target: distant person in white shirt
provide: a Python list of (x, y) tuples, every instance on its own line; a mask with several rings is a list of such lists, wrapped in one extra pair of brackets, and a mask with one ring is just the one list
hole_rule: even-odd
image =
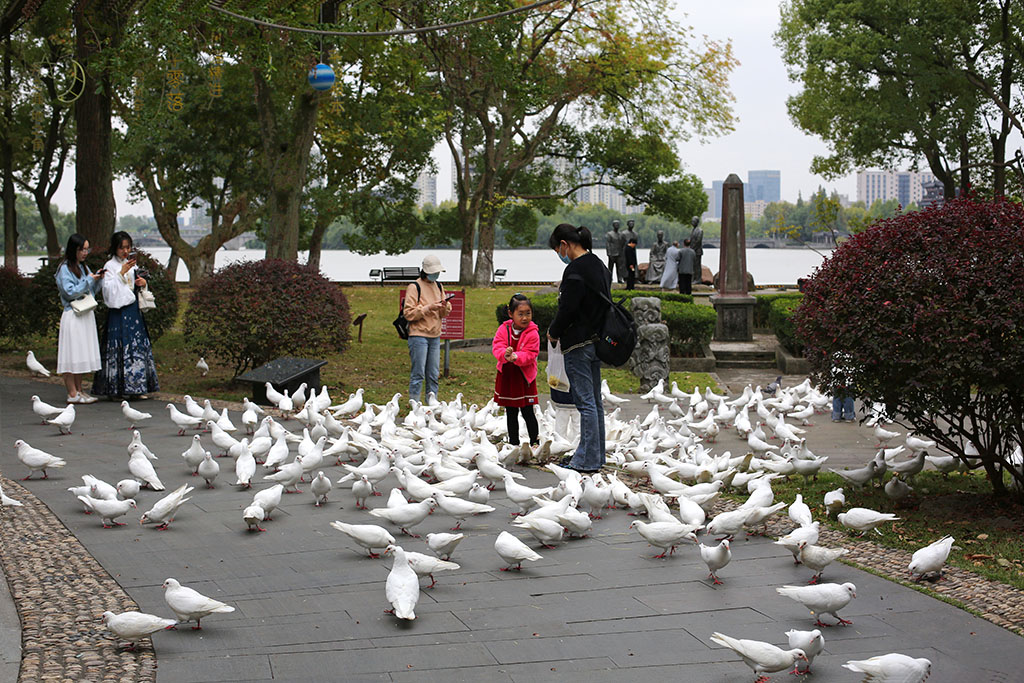
[(678, 240), (671, 244), (666, 251), (664, 268), (660, 282), (661, 289), (674, 290), (678, 287), (678, 267), (680, 254)]

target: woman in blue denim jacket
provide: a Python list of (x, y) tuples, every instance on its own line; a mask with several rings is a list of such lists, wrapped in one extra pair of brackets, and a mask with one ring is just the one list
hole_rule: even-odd
[(82, 379), (85, 374), (100, 370), (102, 366), (94, 311), (76, 314), (70, 303), (88, 294), (94, 295), (100, 290), (103, 270), (92, 274), (84, 263), (90, 251), (90, 244), (80, 233), (70, 235), (66, 247), (64, 260), (58, 269), (55, 277), (63, 309), (59, 328), (57, 372), (63, 375), (68, 394), (67, 403), (92, 403), (97, 400), (82, 391)]

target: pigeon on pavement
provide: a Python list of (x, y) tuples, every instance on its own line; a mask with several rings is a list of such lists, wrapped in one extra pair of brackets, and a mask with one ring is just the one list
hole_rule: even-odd
[(792, 674), (799, 675), (808, 673), (815, 657), (823, 651), (824, 647), (824, 640), (821, 631), (817, 629), (808, 631), (796, 630), (795, 629), (786, 632), (790, 648), (794, 648), (801, 649), (806, 656), (806, 666), (801, 670), (799, 662), (797, 662)]
[(167, 578), (163, 584), (165, 601), (181, 622), (195, 621), (196, 625), (193, 630), (201, 630), (201, 618), (216, 613), (229, 613), (234, 612), (235, 608), (224, 603), (203, 595), (193, 589), (183, 586), (175, 578)]
[(181, 505), (190, 500), (186, 495), (194, 488), (184, 484), (158, 501), (153, 505), (152, 509), (143, 514), (140, 520), (140, 525), (152, 522), (161, 522), (155, 529), (166, 530)]
[(461, 533), (456, 534), (446, 533), (430, 533), (425, 536), (428, 548), (443, 560), (449, 560), (456, 547), (466, 537)]
[(46, 377), (50, 376), (51, 372), (40, 363), (36, 358), (33, 351), (29, 350), (27, 353), (26, 364), (29, 370), (34, 374)]
[(794, 666), (797, 661), (807, 659), (805, 653), (799, 649), (784, 650), (767, 642), (745, 639), (738, 639), (716, 632), (711, 635), (710, 640), (736, 652), (758, 677), (755, 683), (766, 683), (770, 678), (764, 674), (782, 671)]
[(853, 623), (838, 616), (837, 612), (846, 606), (856, 595), (856, 586), (850, 582), (842, 584), (829, 583), (806, 586), (784, 586), (776, 589), (777, 593), (801, 603), (816, 617), (815, 625), (821, 627), (833, 626), (822, 622), (819, 617), (823, 614), (829, 614), (838, 620), (839, 625), (847, 625)]
[(26, 442), (20, 439), (15, 442), (18, 459), (30, 469), (29, 475), (22, 480), (28, 480), (33, 472), (40, 471), (43, 473), (43, 479), (49, 478), (46, 469), (51, 468), (63, 468), (66, 464), (65, 460), (33, 447)]
[(133, 651), (138, 640), (159, 631), (174, 628), (178, 621), (140, 612), (124, 612), (117, 614), (111, 611), (105, 611), (102, 616), (102, 620), (107, 629), (120, 639), (128, 641), (127, 650)]
[(932, 574), (941, 579), (942, 569), (950, 553), (954, 540), (952, 536), (946, 536), (914, 552), (909, 567), (912, 576), (916, 575), (918, 581), (924, 579), (927, 575)]
[(505, 530), (498, 535), (494, 545), (495, 550), (507, 566), (501, 568), (501, 571), (521, 570), (521, 562), (526, 561), (535, 561), (543, 558), (519, 539)]
[(41, 424), (46, 424), (48, 420), (63, 412), (64, 408), (59, 408), (51, 405), (40, 399), (36, 394), (31, 397), (33, 412), (41, 418)]
[(389, 544), (385, 550), (385, 554), (394, 554), (393, 565), (386, 581), (386, 595), (388, 602), (393, 606), (391, 611), (398, 619), (415, 620), (415, 608), (420, 595), (419, 579), (409, 562), (403, 549), (399, 546)]
[(121, 402), (122, 415), (129, 421), (131, 429), (135, 429), (137, 423), (152, 418), (151, 413), (140, 411), (132, 407), (126, 399)]
[(710, 573), (708, 578), (712, 578), (715, 585), (719, 585), (723, 582), (717, 577), (716, 572), (726, 566), (731, 561), (732, 555), (730, 548), (730, 542), (726, 539), (720, 542), (718, 546), (709, 547), (699, 543), (701, 559), (706, 565)]
[(370, 524), (350, 524), (339, 521), (330, 522), (332, 527), (347, 535), (359, 545), (367, 549), (370, 558), (379, 558), (378, 554), (373, 552), (374, 547), (385, 549), (396, 542), (394, 538), (386, 529), (379, 526)]
[(842, 665), (845, 668), (858, 673), (866, 674), (863, 681), (874, 683), (923, 683), (931, 673), (931, 661), (925, 658), (914, 658), (898, 653), (891, 653), (864, 660), (851, 660)]

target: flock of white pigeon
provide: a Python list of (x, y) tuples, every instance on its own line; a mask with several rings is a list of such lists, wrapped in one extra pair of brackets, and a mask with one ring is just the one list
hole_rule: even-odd
[[(454, 532), (470, 517), (495, 512), (488, 499), (497, 486), (519, 508), (510, 524), (550, 550), (574, 537), (584, 537), (604, 509), (619, 507), (645, 518), (629, 525), (665, 558), (687, 541), (694, 542), (716, 585), (733, 557), (732, 536), (753, 531), (784, 509), (796, 528), (776, 541), (813, 573), (808, 586), (779, 586), (777, 592), (805, 606), (822, 628), (825, 613), (842, 625), (852, 623), (838, 615), (856, 596), (854, 583), (818, 583), (826, 567), (848, 551), (817, 545), (819, 523), (799, 494), (791, 505), (775, 501), (772, 480), (789, 476), (814, 477), (828, 458), (813, 455), (803, 438), (814, 412), (827, 410), (831, 400), (807, 381), (769, 396), (749, 386), (734, 399), (710, 391), (681, 392), (674, 381), (667, 392), (662, 382), (640, 398), (655, 403), (647, 417), (622, 421), (619, 406), (606, 415), (607, 461), (631, 477), (621, 477), (612, 469), (588, 476), (549, 462), (573, 450), (573, 442), (553, 428), (556, 413), (551, 405), (539, 415), (545, 439), (540, 447), (500, 445), (507, 423), (493, 401), (480, 408), (463, 404), (461, 394), (446, 404), (429, 395), (427, 403), (410, 402), (411, 410), (400, 418), (400, 393), (383, 405), (364, 403), (362, 388), (340, 405), (333, 405), (326, 386), (306, 397), (304, 384), (290, 396), (266, 385), (268, 399), (278, 406), (280, 421), (245, 399), (238, 429), (227, 412), (185, 396), (182, 408), (167, 403), (168, 417), (180, 436), (193, 429), (209, 435), (216, 457), (197, 432), (181, 456), (185, 466), (211, 489), (222, 472), (218, 457), (232, 457), (235, 487), (251, 488), (255, 480), (268, 482), (243, 509), (240, 524), (250, 531), (261, 531), (285, 495), (307, 480), (316, 506), (323, 505), (336, 485), (348, 486), (359, 510), (414, 539), (413, 529), (436, 510), (455, 519)], [(424, 539), (432, 555), (405, 550), (386, 526), (335, 521), (330, 524), (373, 557), (391, 554), (394, 562), (384, 588), (394, 616), (413, 621), (422, 579), (461, 568), (452, 559), (465, 533), (432, 533)], [(158, 459), (135, 429), (153, 417), (123, 401), (120, 407), (133, 435), (127, 448), (129, 477), (112, 485), (88, 474), (69, 491), (109, 529), (134, 508), (140, 489), (166, 490), (153, 463)], [(896, 500), (928, 460), (941, 470), (946, 463), (925, 453), (934, 443), (908, 435), (903, 446), (887, 447), (899, 435), (882, 427), (883, 410), (876, 406), (868, 423), (879, 440), (879, 454), (863, 468), (836, 473), (858, 488), (891, 471), (903, 487), (890, 494)], [(774, 672), (806, 673), (825, 645), (821, 631), (788, 630), (789, 649), (714, 632), (710, 640), (737, 652), (763, 683)], [(166, 601), (177, 620), (136, 612), (102, 615), (108, 629), (134, 647), (135, 641), (157, 631), (208, 616), (235, 609), (169, 579), (164, 584)], [(892, 653), (843, 665), (873, 681), (922, 681), (930, 674), (930, 660)], [(863, 534), (898, 517), (864, 508), (846, 508), (843, 488), (826, 494), (823, 507), (846, 527)], [(909, 567), (912, 577), (940, 576), (954, 539), (947, 536), (915, 552)], [(543, 557), (515, 534), (501, 530), (493, 546), (506, 572)], [(166, 529), (195, 487), (184, 484), (157, 501), (139, 520)], [(75, 406), (55, 407), (32, 395), (32, 410), (46, 423), (69, 434), (76, 417)], [(64, 460), (17, 440), (17, 456), (31, 474), (65, 466)], [(748, 447), (741, 455), (714, 454), (707, 444), (728, 428), (745, 440)], [(543, 488), (526, 486), (516, 465), (541, 461), (556, 479)], [(727, 487), (749, 494), (738, 508), (707, 517)], [(397, 481), (384, 507), (369, 509), (365, 504), (391, 476)], [(321, 468), (334, 464), (346, 471), (334, 484)], [(605, 403), (616, 406), (629, 400), (616, 396), (603, 384)], [(708, 547), (697, 538), (701, 533), (723, 537)], [(289, 418), (302, 424), (301, 436), (283, 425)], [(22, 505), (0, 492), (4, 506)], [(911, 459), (896, 459), (906, 449)]]

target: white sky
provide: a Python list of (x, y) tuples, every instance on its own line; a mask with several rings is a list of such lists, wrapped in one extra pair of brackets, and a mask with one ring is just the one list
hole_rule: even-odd
[[(734, 172), (746, 183), (748, 170), (777, 169), (781, 171), (781, 197), (794, 202), (799, 191), (807, 198), (820, 184), (856, 200), (856, 180), (852, 175), (830, 183), (808, 171), (813, 156), (828, 151), (822, 142), (799, 131), (789, 120), (785, 107), (786, 97), (798, 91), (797, 85), (789, 81), (778, 50), (773, 44), (772, 35), (778, 25), (779, 9), (777, 0), (734, 0), (714, 2), (691, 0), (676, 0), (675, 18), (692, 26), (697, 35), (705, 34), (714, 39), (732, 38), (734, 53), (740, 62), (729, 83), (736, 99), (734, 110), (738, 118), (734, 132), (703, 144), (693, 141), (679, 146), (686, 170), (699, 176), (707, 188), (713, 180), (722, 179)], [(134, 206), (127, 202), (127, 182), (117, 181), (115, 187), (118, 215), (153, 215), (147, 200)], [(444, 147), (440, 145), (435, 154), (439, 165), (438, 199), (447, 199), (451, 192), (451, 171)], [(66, 177), (54, 200), (63, 212), (74, 208), (74, 174), (72, 170)]]

